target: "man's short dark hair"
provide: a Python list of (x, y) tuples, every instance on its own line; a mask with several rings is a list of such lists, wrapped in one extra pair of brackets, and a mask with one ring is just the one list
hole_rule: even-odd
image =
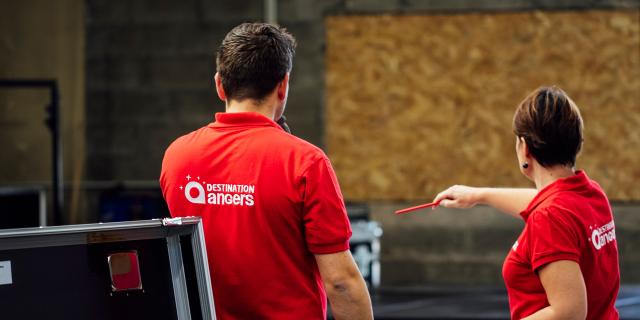
[(555, 86), (545, 87), (544, 86), (535, 90), (521, 102), (516, 111), (513, 121), (514, 133), (525, 140), (532, 156), (544, 167), (550, 167), (556, 165), (563, 165), (574, 166), (583, 141), (583, 121), (578, 107), (563, 90)]
[(243, 23), (230, 31), (226, 36), (217, 52), (216, 64), (227, 99), (239, 100), (250, 99), (261, 100), (277, 86), (287, 73), (291, 71), (296, 44), (294, 37), (283, 28), (275, 25), (264, 23)]

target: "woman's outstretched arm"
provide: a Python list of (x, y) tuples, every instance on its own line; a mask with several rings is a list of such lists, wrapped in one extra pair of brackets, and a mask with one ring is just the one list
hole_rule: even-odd
[(486, 188), (472, 187), (460, 185), (455, 185), (441, 192), (435, 197), (434, 201), (440, 201), (441, 206), (449, 208), (469, 208), (479, 204), (484, 204), (495, 208), (505, 213), (519, 218), (519, 213), (525, 209), (537, 193), (537, 190), (532, 188)]

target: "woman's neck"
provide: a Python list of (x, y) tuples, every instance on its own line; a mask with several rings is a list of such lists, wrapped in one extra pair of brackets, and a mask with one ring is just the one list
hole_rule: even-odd
[(537, 190), (540, 190), (544, 188), (559, 179), (566, 178), (575, 175), (575, 168), (563, 165), (559, 165), (548, 168), (543, 167), (537, 163), (536, 165), (537, 167), (535, 171), (533, 179)]

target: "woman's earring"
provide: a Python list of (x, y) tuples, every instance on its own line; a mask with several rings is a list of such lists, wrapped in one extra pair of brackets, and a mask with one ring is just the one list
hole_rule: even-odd
[(522, 168), (527, 169), (529, 166), (530, 165), (526, 162), (525, 161), (522, 165)]

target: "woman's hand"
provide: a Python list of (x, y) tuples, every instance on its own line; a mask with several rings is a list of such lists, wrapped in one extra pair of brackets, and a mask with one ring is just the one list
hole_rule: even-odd
[(434, 202), (440, 201), (440, 206), (451, 208), (470, 208), (480, 203), (482, 194), (482, 188), (471, 187), (462, 185), (454, 185), (445, 190), (441, 192), (435, 197)]
[(515, 217), (520, 217), (520, 212), (525, 210), (537, 193), (537, 189), (523, 188), (482, 188), (459, 185), (455, 185), (438, 194), (433, 202), (440, 201), (441, 206), (449, 208), (470, 208), (478, 204), (485, 204), (495, 208), (502, 212)]

